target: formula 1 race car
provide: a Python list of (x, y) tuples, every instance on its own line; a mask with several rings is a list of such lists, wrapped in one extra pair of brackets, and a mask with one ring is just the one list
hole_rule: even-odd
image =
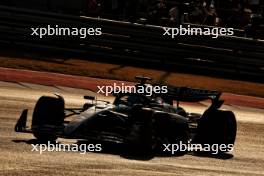
[[(66, 109), (63, 97), (59, 95), (53, 97), (47, 96), (40, 97), (35, 106), (32, 118), (32, 124), (30, 129), (26, 127), (28, 109), (23, 111), (15, 127), (15, 132), (32, 133), (40, 141), (54, 141), (59, 137), (73, 139), (81, 139), (93, 143), (101, 143), (102, 147), (112, 145), (118, 146), (128, 152), (145, 154), (150, 153), (159, 153), (168, 152), (171, 150), (165, 150), (164, 146), (172, 146), (176, 144), (200, 144), (203, 149), (205, 145), (233, 145), (236, 137), (236, 119), (233, 112), (218, 109), (222, 106), (224, 101), (219, 99), (221, 94), (220, 92), (214, 91), (181, 87), (172, 87), (168, 86), (167, 94), (154, 94), (148, 97), (144, 94), (127, 92), (123, 93), (115, 94), (115, 99), (113, 103), (97, 99), (91, 96), (84, 96), (87, 101), (82, 108), (76, 109)], [(211, 104), (207, 110), (202, 114), (190, 113), (181, 107), (179, 102), (198, 102), (205, 100), (211, 100)], [(151, 86), (145, 82), (151, 79), (147, 77), (135, 77), (141, 81), (135, 86)], [(233, 149), (227, 148), (220, 151), (225, 153)], [(73, 120), (69, 121), (65, 118), (73, 116)], [(178, 151), (174, 153), (182, 154), (186, 152)]]

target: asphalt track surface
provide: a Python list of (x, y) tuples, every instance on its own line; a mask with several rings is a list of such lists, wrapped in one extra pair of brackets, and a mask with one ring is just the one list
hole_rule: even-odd
[[(150, 159), (134, 158), (125, 158), (117, 154), (94, 153), (90, 152), (83, 155), (77, 152), (44, 152), (42, 155), (37, 152), (31, 152), (32, 148), (31, 143), (34, 143), (34, 137), (30, 134), (14, 133), (14, 126), (23, 108), (28, 108), (30, 117), (37, 99), (42, 95), (52, 95), (52, 93), (59, 93), (65, 97), (67, 107), (80, 107), (85, 102), (82, 95), (96, 95), (100, 99), (106, 99), (111, 101), (113, 97), (105, 97), (88, 90), (65, 87), (66, 86), (47, 86), (21, 82), (17, 83), (0, 81), (0, 175), (99, 175), (131, 175), (135, 176), (148, 175), (210, 175), (238, 175), (242, 176), (257, 175), (264, 175), (264, 109), (249, 107), (243, 107), (236, 104), (228, 104), (222, 108), (233, 110), (237, 116), (238, 124), (238, 132), (236, 141), (234, 151), (224, 157), (200, 156), (196, 156), (191, 153), (180, 157), (155, 157)], [(186, 104), (184, 106), (188, 111), (197, 112), (202, 112), (205, 108), (206, 102), (194, 105)], [(59, 138), (58, 141), (62, 143), (74, 143), (76, 140), (67, 140)], [(30, 127), (31, 116), (27, 125)]]

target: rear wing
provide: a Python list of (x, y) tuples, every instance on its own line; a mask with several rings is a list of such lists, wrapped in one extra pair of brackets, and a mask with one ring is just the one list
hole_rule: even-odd
[(218, 102), (221, 95), (221, 92), (208, 90), (202, 89), (196, 89), (185, 87), (178, 87), (168, 86), (167, 88), (168, 92), (166, 94), (162, 94), (160, 95), (163, 99), (164, 101), (169, 103), (176, 100), (176, 101), (189, 102), (197, 102), (206, 100), (210, 100), (213, 102), (211, 103)]

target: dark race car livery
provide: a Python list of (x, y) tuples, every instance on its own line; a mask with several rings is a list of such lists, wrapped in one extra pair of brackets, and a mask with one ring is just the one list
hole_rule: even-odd
[[(101, 143), (103, 148), (110, 145), (121, 148), (127, 152), (146, 154), (155, 153), (164, 153), (164, 146), (172, 144), (200, 144), (201, 146), (208, 145), (225, 145), (234, 144), (236, 136), (236, 119), (234, 113), (230, 111), (219, 110), (224, 101), (219, 99), (221, 94), (220, 92), (214, 91), (181, 87), (172, 87), (168, 86), (168, 92), (165, 94), (154, 94), (151, 96), (135, 93), (123, 93), (115, 94), (115, 99), (113, 103), (96, 99), (95, 97), (88, 96), (84, 96), (87, 101), (82, 108), (76, 109), (71, 109), (65, 108), (64, 98), (59, 95), (53, 96), (44, 96), (40, 97), (35, 106), (32, 118), (31, 128), (26, 128), (27, 116), (27, 108), (23, 111), (15, 127), (15, 132), (32, 133), (40, 141), (54, 141), (59, 137), (73, 139), (80, 139), (92, 143)], [(180, 107), (180, 102), (198, 102), (205, 100), (211, 100), (211, 105), (207, 108), (203, 114), (191, 113)], [(151, 79), (144, 77), (136, 77), (142, 81), (137, 85), (145, 85), (146, 81)], [(69, 121), (66, 118), (70, 116), (74, 116), (73, 120)], [(177, 154), (182, 154), (187, 153), (179, 150)], [(173, 102), (178, 102), (175, 107)], [(221, 152), (228, 152), (230, 149)]]

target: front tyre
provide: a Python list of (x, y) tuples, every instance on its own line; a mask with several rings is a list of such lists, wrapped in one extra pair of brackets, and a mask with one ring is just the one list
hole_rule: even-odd
[(53, 141), (57, 139), (57, 133), (63, 130), (64, 126), (63, 125), (65, 115), (64, 112), (64, 101), (62, 97), (55, 97), (43, 96), (41, 97), (40, 97), (35, 106), (32, 119), (32, 128), (33, 134), (38, 140), (43, 141)]

